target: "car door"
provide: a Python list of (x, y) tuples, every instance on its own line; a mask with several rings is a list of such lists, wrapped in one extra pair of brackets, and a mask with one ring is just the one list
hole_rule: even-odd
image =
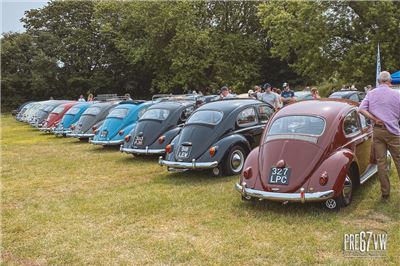
[[(360, 147), (359, 154), (357, 154), (358, 160), (359, 160), (359, 164), (364, 166), (366, 170), (371, 163), (375, 163), (375, 158), (373, 150), (373, 130), (371, 121), (363, 115), (359, 113), (359, 118), (361, 127), (362, 135), (364, 141), (362, 145)], [(362, 175), (364, 173), (361, 173), (361, 168), (360, 170), (360, 174)]]

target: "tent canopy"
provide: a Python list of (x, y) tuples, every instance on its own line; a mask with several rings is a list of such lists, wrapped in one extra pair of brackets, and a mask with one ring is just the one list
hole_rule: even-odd
[(392, 74), (391, 75), (392, 80), (392, 84), (400, 84), (400, 71), (398, 71)]

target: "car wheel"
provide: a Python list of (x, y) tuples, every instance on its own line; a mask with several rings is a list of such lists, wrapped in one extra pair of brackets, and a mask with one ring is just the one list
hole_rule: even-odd
[(339, 210), (340, 208), (348, 206), (352, 202), (353, 192), (353, 182), (350, 176), (351, 175), (346, 175), (344, 185), (342, 190), (339, 196), (335, 198), (329, 199), (325, 201), (325, 205), (328, 209), (335, 210)]
[(236, 146), (232, 147), (229, 152), (226, 158), (225, 157), (224, 167), (223, 171), (225, 175), (235, 175), (240, 174), (243, 168), (246, 156), (246, 153), (244, 149), (240, 146), (236, 145)]

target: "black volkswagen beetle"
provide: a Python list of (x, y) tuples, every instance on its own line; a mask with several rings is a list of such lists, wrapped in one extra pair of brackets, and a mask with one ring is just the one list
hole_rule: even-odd
[(121, 146), (120, 151), (132, 154), (164, 154), (166, 145), (170, 143), (175, 136), (180, 132), (183, 124), (194, 110), (198, 101), (191, 100), (169, 101), (156, 103), (147, 109), (147, 110), (140, 119), (135, 128), (131, 131), (129, 135), (125, 136), (125, 142)]
[(105, 119), (109, 113), (114, 107), (118, 105), (119, 101), (110, 101), (106, 102), (101, 102), (95, 103), (87, 109), (84, 112), (77, 122), (71, 127), (72, 132), (67, 134), (67, 137), (73, 137), (78, 138), (81, 140), (88, 139), (94, 136), (94, 131), (101, 127)]
[(228, 175), (238, 174), (242, 171), (245, 159), (253, 147), (257, 146), (266, 123), (274, 111), (273, 107), (266, 103), (252, 99), (229, 99), (209, 103), (202, 106), (195, 111), (189, 118), (179, 133), (166, 148), (166, 154), (165, 159), (159, 157), (159, 164), (163, 166), (167, 166), (169, 170), (208, 169), (212, 169), (213, 174), (217, 176), (221, 174)]
[(328, 97), (331, 98), (336, 98), (347, 99), (352, 100), (356, 102), (361, 102), (365, 97), (366, 93), (364, 92), (352, 90), (345, 90), (341, 91), (334, 92)]

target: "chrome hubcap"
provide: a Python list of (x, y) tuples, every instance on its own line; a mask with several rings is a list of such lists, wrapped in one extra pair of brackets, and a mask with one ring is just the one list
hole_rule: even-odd
[(231, 162), (232, 170), (235, 172), (240, 172), (243, 166), (244, 162), (244, 157), (243, 153), (239, 150), (235, 150), (232, 154), (231, 158)]
[(212, 170), (214, 175), (217, 176), (219, 175), (220, 171), (218, 167), (214, 167), (216, 168), (212, 168), (214, 169)]
[(325, 203), (326, 207), (330, 209), (332, 209), (336, 208), (337, 202), (336, 204), (336, 200), (332, 199), (328, 199)]
[(349, 176), (346, 176), (343, 191), (343, 197), (346, 205), (350, 203), (351, 199), (352, 191), (352, 182)]

